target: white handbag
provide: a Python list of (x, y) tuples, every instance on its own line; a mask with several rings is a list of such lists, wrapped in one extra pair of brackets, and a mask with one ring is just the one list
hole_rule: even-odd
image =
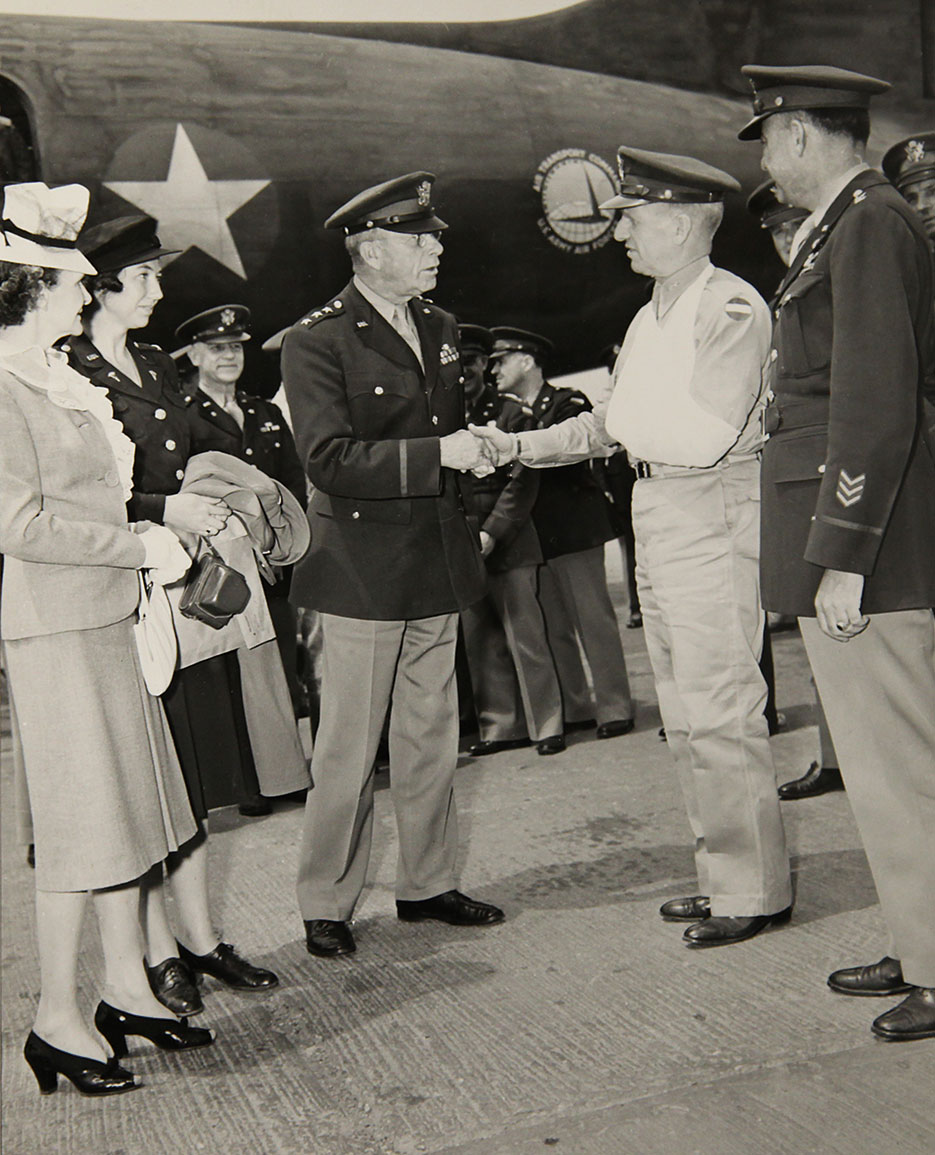
[(178, 645), (169, 602), (165, 589), (162, 585), (148, 582), (142, 571), (138, 571), (140, 583), (140, 600), (138, 608), (138, 621), (133, 627), (144, 681), (150, 693), (159, 697), (168, 687), (176, 669), (178, 657)]

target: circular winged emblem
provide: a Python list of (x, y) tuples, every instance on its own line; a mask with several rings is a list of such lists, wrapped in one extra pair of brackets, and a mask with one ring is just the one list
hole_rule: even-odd
[(606, 215), (597, 207), (617, 192), (615, 173), (611, 165), (600, 156), (577, 148), (569, 148), (551, 154), (539, 166), (533, 182), (534, 189), (540, 194), (542, 214), (538, 221), (539, 228), (551, 243), (563, 251), (576, 254), (591, 253), (606, 244), (611, 238), (614, 225), (613, 213)]

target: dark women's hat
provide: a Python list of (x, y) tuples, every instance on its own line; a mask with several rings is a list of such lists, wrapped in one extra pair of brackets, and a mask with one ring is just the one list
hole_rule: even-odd
[(138, 214), (111, 219), (87, 230), (80, 237), (79, 246), (95, 267), (98, 273), (117, 272), (124, 268), (176, 254), (182, 250), (163, 249), (156, 231), (157, 222), (148, 215)]

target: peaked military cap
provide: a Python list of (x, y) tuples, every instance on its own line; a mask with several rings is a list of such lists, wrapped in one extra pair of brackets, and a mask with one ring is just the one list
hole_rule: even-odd
[(759, 219), (762, 228), (769, 229), (785, 223), (804, 220), (809, 214), (807, 209), (786, 204), (778, 199), (773, 182), (768, 180), (757, 187), (747, 200), (747, 209)]
[(458, 326), (461, 347), (463, 352), (480, 352), (489, 357), (494, 343), (493, 333), (488, 329), (479, 325), (465, 323)]
[(172, 250), (163, 248), (156, 232), (157, 221), (144, 213), (110, 219), (87, 230), (79, 237), (79, 246), (99, 273), (116, 272), (128, 267), (178, 253), (182, 250)]
[(845, 109), (868, 109), (871, 97), (889, 90), (891, 86), (888, 82), (837, 67), (818, 65), (794, 67), (776, 67), (751, 64), (742, 66), (741, 72), (750, 82), (753, 89), (753, 117), (738, 134), (738, 140), (759, 140), (762, 122), (768, 117), (780, 112), (838, 108)]
[(251, 312), (246, 306), (233, 304), (214, 307), (201, 312), (179, 325), (175, 331), (176, 340), (185, 345), (190, 345), (197, 341), (209, 343), (219, 341), (245, 341), (251, 338), (249, 330)]
[(927, 178), (935, 178), (935, 132), (930, 131), (916, 134), (909, 138), (899, 142), (888, 150), (882, 159), (882, 169), (887, 178), (900, 190), (920, 180)]
[(495, 341), (490, 356), (491, 360), (498, 359), (511, 353), (526, 353), (532, 355), (541, 367), (555, 354), (555, 346), (551, 341), (540, 335), (516, 327), (498, 326), (490, 330)]
[(353, 197), (333, 213), (325, 222), (325, 228), (343, 227), (347, 235), (376, 228), (409, 233), (420, 233), (442, 230), (449, 226), (436, 216), (431, 200), (432, 186), (436, 178), (431, 172), (417, 171), (389, 180), (367, 189)]
[(647, 203), (710, 203), (722, 201), (728, 191), (740, 191), (740, 184), (729, 174), (695, 158), (622, 146), (617, 150), (617, 165), (621, 192), (599, 206), (601, 210), (628, 208)]

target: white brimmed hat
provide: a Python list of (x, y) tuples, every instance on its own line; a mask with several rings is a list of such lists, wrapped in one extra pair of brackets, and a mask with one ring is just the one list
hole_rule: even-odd
[(76, 240), (87, 215), (90, 194), (83, 185), (73, 184), (51, 189), (42, 181), (7, 185), (4, 191), (3, 213), (0, 222), (0, 261), (89, 274), (98, 271), (76, 247)]

